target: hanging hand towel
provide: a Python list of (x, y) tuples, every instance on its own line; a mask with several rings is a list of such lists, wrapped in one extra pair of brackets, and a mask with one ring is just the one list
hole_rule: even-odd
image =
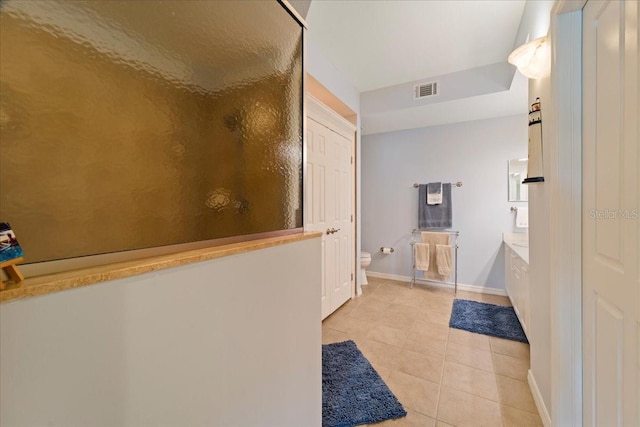
[(436, 247), (436, 258), (438, 274), (446, 277), (450, 275), (452, 270), (451, 259), (451, 245), (441, 245), (437, 244)]
[(426, 271), (429, 269), (430, 261), (430, 245), (427, 243), (415, 243), (415, 261), (416, 269)]
[(529, 226), (529, 222), (528, 207), (518, 207), (516, 213), (516, 227), (519, 228), (528, 228)]
[(443, 199), (442, 182), (437, 182), (433, 183), (427, 183), (427, 205), (438, 205), (443, 203)]
[(429, 266), (429, 270), (424, 272), (423, 278), (429, 280), (442, 281), (446, 279), (446, 277), (439, 273), (438, 269), (437, 250), (437, 246), (442, 245), (450, 245), (450, 234), (447, 232), (421, 232), (421, 237), (422, 243), (430, 245), (429, 258), (430, 259)]
[(422, 229), (427, 228), (452, 228), (452, 211), (451, 188), (451, 184), (442, 184), (442, 203), (438, 205), (431, 205), (427, 204), (427, 184), (419, 184), (418, 219), (418, 227)]

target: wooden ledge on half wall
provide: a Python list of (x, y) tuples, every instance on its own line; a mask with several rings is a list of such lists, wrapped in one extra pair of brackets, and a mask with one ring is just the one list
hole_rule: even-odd
[(0, 292), (0, 302), (3, 303), (65, 290), (138, 275), (194, 263), (295, 242), (322, 237), (322, 232), (299, 232), (293, 234), (281, 235), (186, 251), (92, 267), (63, 272), (25, 278), (21, 283), (5, 282), (5, 289)]

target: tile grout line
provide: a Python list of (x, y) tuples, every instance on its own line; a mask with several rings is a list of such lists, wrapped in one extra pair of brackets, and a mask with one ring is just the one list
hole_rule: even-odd
[[(448, 332), (447, 335), (447, 340), (445, 343), (445, 353), (443, 356), (442, 365), (442, 369), (440, 377), (438, 384), (438, 392), (435, 405), (434, 419), (437, 424), (438, 418), (437, 420), (438, 409), (440, 398), (442, 386), (442, 381), (444, 373), (444, 362), (446, 358), (446, 351), (448, 343)], [(418, 321), (418, 316), (416, 316), (408, 329), (407, 335), (403, 341), (401, 348), (400, 346), (401, 351), (405, 351), (404, 347), (408, 339), (410, 331), (415, 326)], [(428, 414), (421, 414), (428, 417)], [(423, 296), (423, 300), (425, 299)]]
[[(441, 398), (443, 385), (443, 381), (445, 372), (445, 366), (447, 357), (447, 353), (449, 344), (449, 338), (451, 330), (451, 327), (449, 326), (447, 334), (447, 337), (445, 345), (445, 350), (442, 365), (442, 369), (440, 377), (438, 392), (438, 396), (436, 400), (436, 410), (435, 414), (436, 424), (439, 420), (439, 406)], [(455, 294), (454, 297), (455, 300)]]
[(489, 350), (491, 359), (491, 363), (493, 368), (493, 379), (496, 386), (498, 398), (498, 407), (502, 426), (505, 427), (505, 419), (502, 407), (503, 406), (502, 401), (502, 396), (500, 388), (498, 387), (497, 378), (497, 373), (495, 372), (495, 368), (493, 347), (492, 340), (488, 337), (489, 346)]

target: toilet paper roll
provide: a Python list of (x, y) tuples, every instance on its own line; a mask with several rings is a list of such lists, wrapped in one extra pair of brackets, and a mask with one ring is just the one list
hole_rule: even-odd
[(381, 247), (381, 252), (384, 254), (390, 254), (394, 252), (394, 250), (393, 248), (385, 247)]

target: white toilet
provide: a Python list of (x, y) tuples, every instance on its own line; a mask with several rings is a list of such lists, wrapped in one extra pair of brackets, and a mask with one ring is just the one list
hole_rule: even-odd
[(365, 270), (370, 264), (371, 262), (371, 254), (368, 252), (363, 251), (362, 250), (360, 259), (361, 261), (361, 276), (362, 280), (361, 284), (364, 285), (368, 284), (368, 282)]

